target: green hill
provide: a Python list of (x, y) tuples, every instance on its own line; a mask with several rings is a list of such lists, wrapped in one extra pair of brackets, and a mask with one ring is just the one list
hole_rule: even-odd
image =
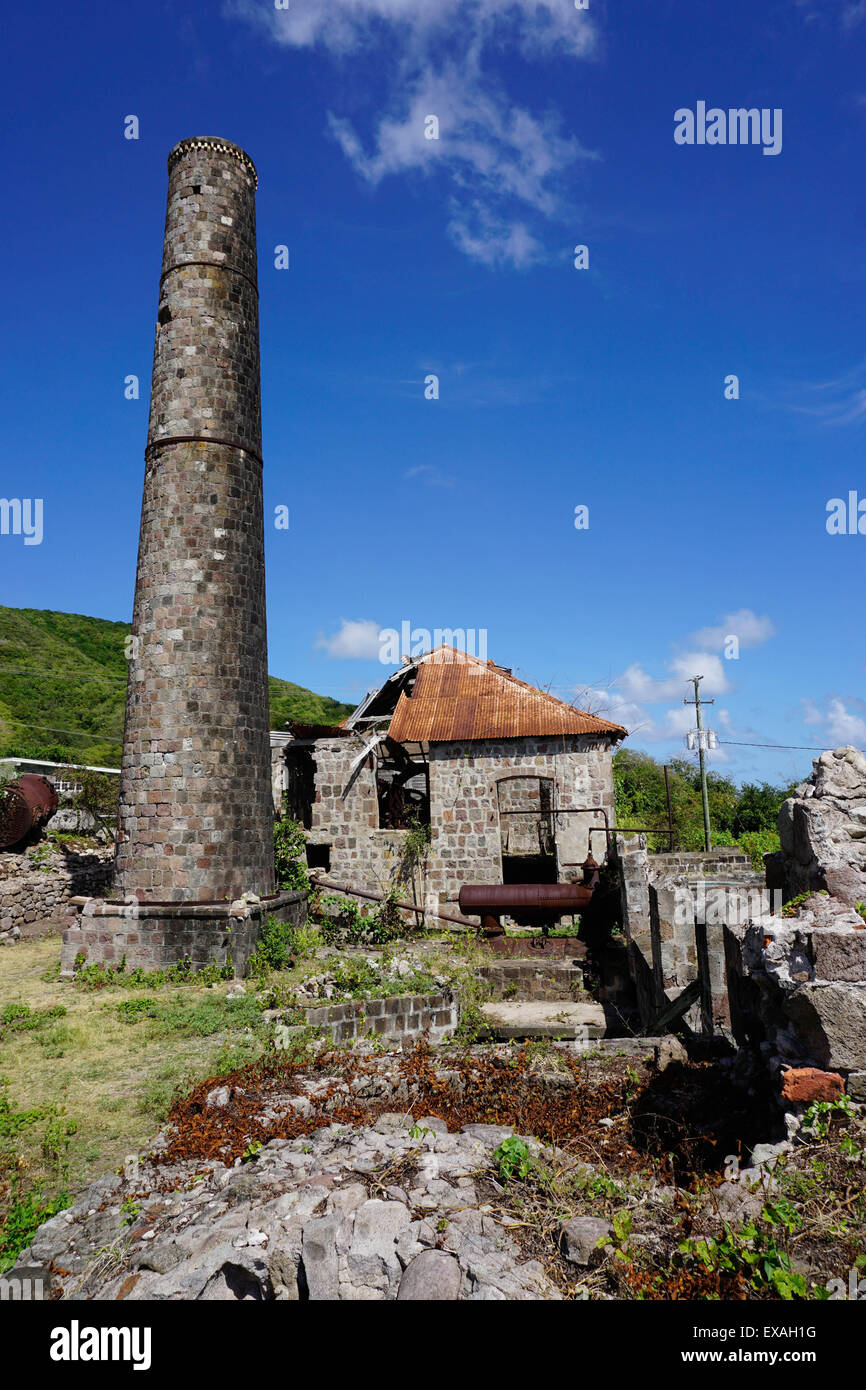
[[(0, 607), (0, 756), (36, 757), (54, 761), (120, 766), (127, 670), (124, 641), (131, 631), (129, 624), (61, 612)], [(289, 718), (325, 723), (339, 722), (353, 707), (278, 678), (269, 677), (271, 728), (281, 729)]]

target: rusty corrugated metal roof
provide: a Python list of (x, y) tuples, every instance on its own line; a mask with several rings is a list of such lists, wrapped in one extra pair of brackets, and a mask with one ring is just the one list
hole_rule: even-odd
[(491, 661), (484, 661), (444, 645), (420, 659), (412, 695), (401, 694), (389, 727), (389, 736), (400, 743), (483, 740), (504, 738), (552, 736), (564, 734), (607, 734), (616, 739), (628, 735), (623, 727), (573, 707), (525, 683)]

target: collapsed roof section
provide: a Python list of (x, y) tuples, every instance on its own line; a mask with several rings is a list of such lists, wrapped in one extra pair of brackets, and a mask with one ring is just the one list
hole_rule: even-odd
[(628, 736), (624, 727), (578, 709), (514, 677), (510, 670), (447, 646), (442, 646), (409, 661), (366, 697), (345, 722), (345, 729), (356, 733), (379, 730), (398, 744), (422, 744), (568, 735), (596, 735), (616, 742)]

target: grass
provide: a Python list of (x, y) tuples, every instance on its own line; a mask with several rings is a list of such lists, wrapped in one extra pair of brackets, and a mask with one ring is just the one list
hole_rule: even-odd
[(144, 1148), (165, 1118), (176, 1091), (190, 1088), (203, 1077), (236, 1068), (264, 1052), (265, 1023), (254, 995), (226, 1001), (227, 981), (207, 986), (193, 984), (149, 993), (117, 986), (101, 991), (80, 990), (55, 980), (61, 943), (56, 936), (40, 940), (25, 940), (3, 952), (0, 979), (0, 1076), (9, 1081), (3, 1090), (11, 1114), (0, 1137), (0, 1240), (11, 1210), (17, 1222), (24, 1219), (29, 1192), (50, 1201), (59, 1193), (57, 1170), (45, 1148), (48, 1125), (74, 1126), (65, 1156), (65, 1183), (73, 1193), (124, 1162), (125, 1157)]

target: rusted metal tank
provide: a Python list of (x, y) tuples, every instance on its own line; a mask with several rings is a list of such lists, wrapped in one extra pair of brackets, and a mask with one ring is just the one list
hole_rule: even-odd
[(466, 885), (461, 888), (458, 899), (461, 915), (480, 915), (484, 931), (491, 934), (502, 932), (500, 918), (502, 914), (544, 921), (579, 912), (585, 909), (591, 900), (598, 878), (598, 865), (590, 855), (583, 865), (583, 883), (472, 885)]
[(26, 774), (0, 790), (0, 849), (8, 848), (19, 843), (32, 831), (46, 824), (57, 810), (58, 797), (53, 785), (45, 778), (36, 774)]

